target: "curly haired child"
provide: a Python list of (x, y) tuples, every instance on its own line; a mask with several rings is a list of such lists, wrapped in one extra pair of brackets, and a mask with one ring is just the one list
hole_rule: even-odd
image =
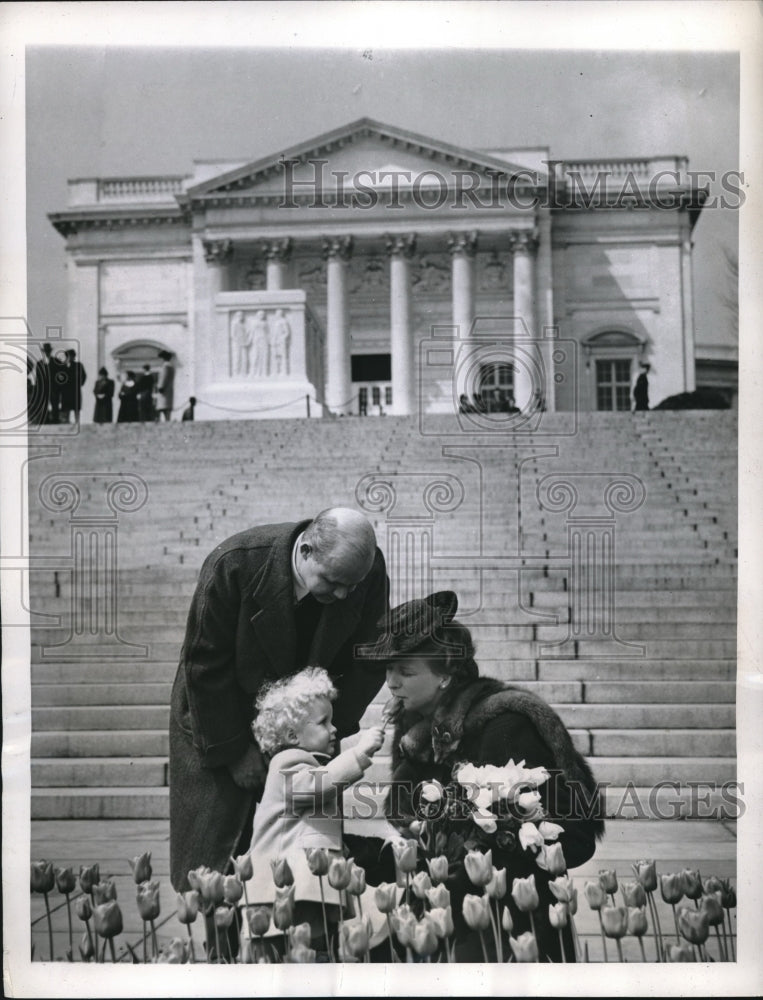
[[(285, 857), (294, 876), (296, 911), (294, 923), (309, 922), (316, 937), (321, 936), (322, 924), (320, 882), (307, 866), (306, 849), (319, 847), (338, 857), (342, 855), (342, 788), (360, 778), (370, 765), (372, 756), (381, 748), (384, 738), (384, 728), (376, 726), (362, 731), (353, 747), (335, 756), (336, 732), (332, 722), (332, 702), (337, 693), (326, 671), (320, 668), (309, 667), (296, 674), (272, 683), (261, 690), (256, 703), (256, 714), (252, 728), (259, 747), (270, 759), (263, 795), (255, 813), (251, 850), (254, 870), (249, 897), (252, 902), (263, 905), (274, 903), (275, 885), (270, 862)], [(339, 895), (324, 882), (325, 897), (335, 922), (338, 916)]]

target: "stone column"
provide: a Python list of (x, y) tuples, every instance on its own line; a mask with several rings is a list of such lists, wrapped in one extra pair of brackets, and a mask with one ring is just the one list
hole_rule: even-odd
[(416, 238), (413, 233), (399, 236), (386, 236), (386, 247), (390, 260), (390, 324), (391, 336), (392, 414), (407, 415), (414, 412), (416, 404), (415, 381), (415, 365), (411, 310), (410, 279), (410, 260), (415, 250)]
[(266, 287), (267, 291), (276, 290), (281, 290), (289, 287), (289, 266), (292, 250), (292, 241), (290, 237), (262, 241), (262, 251), (266, 261)]
[(228, 266), (233, 256), (233, 242), (229, 239), (221, 239), (219, 240), (203, 240), (203, 247), (205, 260), (208, 266), (208, 286), (209, 292), (212, 297), (219, 292), (229, 290), (230, 279)]
[(515, 356), (514, 387), (515, 404), (524, 412), (531, 404), (534, 388), (543, 389), (542, 385), (533, 385), (533, 373), (540, 371), (535, 359), (537, 347), (534, 257), (538, 242), (536, 234), (526, 231), (515, 231), (510, 236), (510, 245), (513, 255), (513, 277), (514, 285), (513, 300)]
[[(477, 232), (468, 233), (452, 233), (448, 235), (448, 247), (451, 254), (452, 292), (452, 321), (454, 328), (454, 346), (457, 351), (459, 345), (465, 345), (470, 338), (475, 308), (475, 285), (474, 260), (477, 244)], [(461, 366), (459, 370), (459, 383), (456, 388), (457, 395), (471, 394), (475, 388), (466, 384), (465, 378), (470, 368)]]
[(350, 339), (349, 308), (347, 294), (347, 264), (352, 252), (352, 236), (342, 236), (323, 239), (323, 254), (327, 261), (327, 297), (326, 376), (325, 404), (333, 414), (350, 414), (353, 409), (350, 355)]
[(477, 232), (468, 233), (452, 233), (448, 235), (448, 245), (452, 261), (452, 319), (456, 332), (456, 336), (462, 341), (468, 338), (474, 318), (475, 294), (474, 261), (477, 245)]
[(230, 290), (230, 272), (229, 265), (233, 255), (233, 243), (229, 238), (219, 240), (201, 240), (205, 263), (204, 274), (206, 287), (203, 296), (199, 301), (204, 312), (203, 330), (197, 331), (196, 342), (198, 350), (194, 353), (197, 360), (196, 383), (227, 379), (229, 373), (228, 364), (227, 331), (218, 331), (218, 317), (215, 306), (218, 293)]

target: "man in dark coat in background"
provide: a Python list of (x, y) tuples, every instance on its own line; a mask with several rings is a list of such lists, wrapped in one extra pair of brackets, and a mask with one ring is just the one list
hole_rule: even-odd
[(634, 409), (637, 411), (644, 411), (649, 409), (648, 379), (647, 375), (650, 370), (650, 364), (641, 364), (642, 370), (637, 379), (633, 391)]
[(172, 698), (170, 727), (170, 860), (172, 885), (180, 892), (188, 888), (187, 872), (201, 865), (224, 871), (231, 857), (249, 849), (255, 805), (261, 795), (267, 767), (251, 732), (254, 699), (263, 682), (290, 674), (312, 664), (327, 669), (339, 692), (333, 719), (340, 739), (357, 731), (361, 716), (384, 682), (383, 667), (355, 656), (355, 648), (376, 638), (376, 622), (388, 607), (388, 585), (384, 557), (376, 545), (373, 529), (362, 513), (346, 508), (331, 508), (310, 521), (259, 526), (226, 539), (204, 561), (191, 607)]
[(60, 392), (57, 376), (62, 363), (53, 354), (52, 345), (46, 342), (42, 345), (41, 350), (43, 357), (36, 362), (35, 369), (35, 377), (36, 397), (40, 397), (40, 408), (42, 412), (40, 423), (51, 424), (58, 423), (59, 418)]
[(155, 380), (149, 364), (144, 364), (142, 372), (136, 382), (137, 389), (138, 411), (140, 422), (152, 422), (154, 419), (154, 411), (153, 396)]

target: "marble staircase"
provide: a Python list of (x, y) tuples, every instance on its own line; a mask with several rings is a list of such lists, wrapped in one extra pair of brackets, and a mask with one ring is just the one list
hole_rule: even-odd
[[(252, 524), (304, 518), (333, 503), (364, 504), (390, 563), (395, 525), (425, 525), (433, 544), (427, 585), (456, 589), (464, 622), (473, 626), (481, 671), (535, 690), (557, 708), (600, 781), (608, 782), (611, 809), (629, 784), (643, 791), (663, 781), (722, 783), (735, 777), (736, 497), (736, 417), (734, 413), (581, 414), (571, 435), (568, 414), (546, 414), (545, 435), (512, 433), (474, 440), (456, 436), (445, 416), (427, 437), (413, 418), (84, 426), (76, 437), (50, 436), (57, 447), (29, 451), (30, 596), (32, 615), (32, 818), (164, 818), (167, 814), (167, 731), (169, 695), (197, 571), (209, 550), (227, 536)], [(572, 537), (583, 522), (613, 539), (609, 631), (591, 627), (578, 596), (600, 593), (599, 562), (573, 567)], [(116, 544), (116, 556), (83, 580), (75, 549), (105, 532)], [(121, 476), (145, 483), (145, 498), (115, 515), (104, 499), (108, 484)], [(602, 500), (608, 484), (619, 478), (634, 495), (612, 512)], [(555, 506), (551, 480), (574, 486), (575, 508)], [(410, 585), (404, 572), (393, 573), (393, 602), (404, 598)], [(381, 753), (374, 764), (373, 780), (383, 780), (389, 757)], [(79, 494), (75, 511), (65, 496), (64, 482), (74, 483)], [(366, 715), (375, 720), (385, 697), (383, 690)]]

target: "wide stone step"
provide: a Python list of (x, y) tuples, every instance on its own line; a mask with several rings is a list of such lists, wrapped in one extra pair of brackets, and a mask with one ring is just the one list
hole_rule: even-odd
[[(728, 586), (724, 587), (720, 594), (708, 589), (692, 588), (648, 590), (638, 589), (617, 589), (615, 597), (615, 605), (618, 610), (629, 608), (638, 609), (643, 608), (658, 610), (669, 616), (675, 611), (678, 620), (682, 620), (684, 609), (710, 613), (719, 608), (724, 612), (729, 608), (736, 608), (736, 586), (727, 580)], [(543, 591), (528, 589), (528, 604), (531, 595), (533, 606), (539, 609), (554, 608), (559, 600), (558, 592), (547, 590)], [(569, 595), (564, 591), (563, 604), (568, 605)]]
[(734, 730), (724, 729), (672, 729), (668, 730), (646, 729), (589, 729), (590, 742), (587, 754), (593, 756), (651, 756), (690, 757), (714, 755), (721, 757), (734, 757), (736, 753), (736, 734)]
[(134, 705), (64, 706), (32, 708), (32, 723), (34, 731), (40, 733), (65, 729), (72, 732), (87, 730), (155, 730), (169, 725), (169, 705)]
[(171, 690), (171, 683), (118, 684), (87, 682), (85, 683), (50, 684), (32, 684), (32, 704), (34, 708), (62, 706), (149, 705), (169, 705)]
[[(736, 640), (647, 639), (641, 639), (639, 643), (645, 647), (645, 655), (652, 658), (679, 660), (690, 660), (697, 658), (733, 659), (736, 654)], [(575, 656), (584, 659), (612, 655), (612, 642), (605, 640), (592, 640), (581, 638), (575, 638)], [(553, 657), (555, 653), (554, 647), (546, 646), (539, 651), (543, 658)], [(566, 647), (559, 649), (561, 656), (569, 656)], [(627, 647), (622, 651), (627, 654)]]
[(635, 660), (631, 658), (619, 660), (602, 660), (538, 659), (537, 664), (537, 679), (549, 681), (556, 680), (608, 681), (641, 679), (658, 681), (683, 680), (735, 681), (737, 668), (735, 661), (724, 659), (647, 659)]
[(104, 787), (100, 788), (38, 788), (33, 791), (31, 803), (31, 819), (97, 819), (101, 818), (118, 819), (169, 819), (169, 788), (148, 788), (140, 786), (119, 788)]
[(130, 686), (155, 683), (164, 684), (171, 684), (177, 671), (177, 660), (154, 661), (141, 658), (114, 661), (74, 659), (70, 662), (44, 662), (31, 664), (32, 686), (89, 684), (96, 685), (112, 683), (116, 675), (121, 683)]
[(735, 705), (699, 704), (651, 704), (556, 704), (552, 705), (568, 727), (588, 727), (600, 729), (651, 729), (660, 730), (664, 728), (703, 729), (733, 729), (735, 722)]
[(589, 704), (654, 703), (664, 705), (672, 704), (706, 703), (734, 707), (736, 695), (736, 685), (731, 681), (722, 682), (703, 680), (669, 681), (637, 680), (635, 681), (592, 681), (580, 682), (583, 689), (581, 700)]
[(134, 757), (155, 757), (166, 756), (169, 751), (169, 733), (167, 727), (158, 730), (96, 731), (55, 731), (33, 732), (31, 738), (31, 758), (42, 758), (123, 757), (127, 755)]
[(36, 788), (45, 787), (149, 787), (161, 787), (167, 785), (168, 764), (166, 757), (120, 758), (81, 757), (68, 759), (54, 758), (33, 758), (31, 762), (32, 786)]

